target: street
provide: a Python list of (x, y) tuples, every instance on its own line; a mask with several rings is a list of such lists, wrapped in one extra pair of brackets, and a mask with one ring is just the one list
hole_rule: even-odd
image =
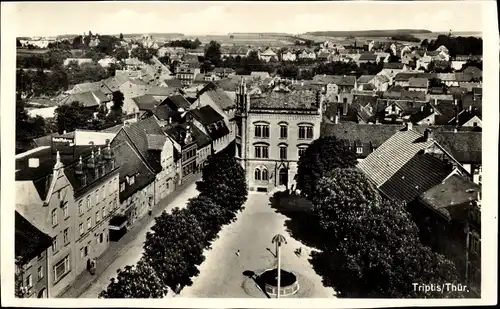
[[(142, 254), (143, 243), (145, 240), (146, 234), (156, 222), (152, 219), (151, 222), (142, 227), (136, 238), (129, 243), (118, 256), (117, 259), (112, 262), (86, 290), (83, 294), (78, 297), (83, 298), (97, 298), (99, 293), (106, 288), (110, 281), (110, 279), (117, 275), (117, 269), (123, 268), (124, 266), (136, 264)], [(169, 212), (175, 207), (184, 208), (188, 200), (198, 195), (198, 191), (196, 189), (196, 184), (192, 183), (187, 187), (167, 205), (162, 205), (162, 201), (157, 207), (163, 208)]]
[[(291, 271), (296, 274), (299, 279), (300, 291), (294, 297), (333, 298), (335, 293), (333, 289), (324, 287), (321, 281), (321, 277), (316, 274), (308, 261), (310, 249), (292, 238), (285, 230), (286, 216), (275, 212), (271, 207), (269, 201), (270, 195), (263, 193), (249, 193), (248, 201), (245, 205), (245, 210), (238, 214), (237, 221), (224, 227), (213, 244), (212, 249), (206, 252), (206, 260), (199, 266), (200, 275), (193, 279), (193, 285), (182, 290), (180, 297), (203, 297), (224, 298), (237, 297), (241, 298), (250, 297), (266, 297), (243, 272), (248, 271), (258, 273), (266, 269), (275, 267), (275, 245), (271, 243), (273, 236), (279, 233), (285, 237), (287, 244), (282, 245), (281, 254), (282, 268)], [(299, 257), (293, 252), (302, 246), (302, 253)]]

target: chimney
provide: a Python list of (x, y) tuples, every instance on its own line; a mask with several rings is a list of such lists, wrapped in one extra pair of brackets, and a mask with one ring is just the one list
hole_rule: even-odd
[(472, 105), (470, 105), (468, 109), (469, 112), (472, 112)]
[(29, 167), (32, 168), (38, 168), (39, 166), (39, 158), (29, 158), (28, 163)]
[(411, 131), (413, 126), (412, 122), (408, 121), (409, 122), (406, 122), (405, 126), (407, 131)]
[(433, 139), (433, 133), (431, 129), (427, 129), (424, 131), (424, 135), (425, 141), (432, 141)]
[(170, 116), (168, 119), (168, 123), (171, 124), (172, 123), (172, 119)]
[(68, 132), (65, 130), (63, 130), (63, 134), (66, 134)]

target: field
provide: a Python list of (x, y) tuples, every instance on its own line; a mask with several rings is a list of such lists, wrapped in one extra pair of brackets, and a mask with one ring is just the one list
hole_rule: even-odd
[(33, 50), (28, 49), (24, 49), (18, 48), (16, 51), (17, 57), (21, 57), (22, 58), (26, 57), (30, 57), (34, 55), (42, 55), (50, 51), (48, 50), (50, 49), (31, 49)]

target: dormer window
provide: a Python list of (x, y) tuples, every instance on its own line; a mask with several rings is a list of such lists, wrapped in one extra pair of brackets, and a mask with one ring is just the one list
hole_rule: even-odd
[(135, 176), (131, 176), (129, 179), (129, 185), (133, 185), (135, 182)]
[(363, 153), (363, 149), (362, 146), (357, 146), (356, 149), (356, 153), (358, 154), (362, 154)]
[(120, 184), (120, 192), (126, 191), (125, 190), (125, 182), (124, 182)]

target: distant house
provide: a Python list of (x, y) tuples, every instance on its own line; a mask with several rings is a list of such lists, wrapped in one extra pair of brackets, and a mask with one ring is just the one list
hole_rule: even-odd
[(465, 127), (482, 128), (482, 122), (481, 118), (482, 118), (481, 114), (479, 110), (474, 108), (471, 105), (463, 110), (455, 117), (451, 119), (448, 123), (450, 125), (455, 125), (458, 127)]
[(480, 81), (482, 80), (482, 71), (478, 68), (474, 66), (468, 66), (468, 67), (464, 69), (462, 73), (468, 75), (472, 76), (472, 78), (477, 80)]
[(268, 62), (273, 58), (277, 60), (278, 59), (278, 55), (271, 49), (269, 48), (263, 52), (259, 54), (259, 58), (263, 61)]
[(230, 131), (225, 122), (223, 115), (220, 114), (209, 105), (206, 105), (199, 108), (194, 109), (190, 110), (186, 117), (187, 121), (191, 122), (201, 130), (205, 134), (210, 137), (212, 144), (212, 154), (217, 153), (223, 150), (228, 146), (231, 141), (230, 136)]
[(315, 60), (316, 58), (316, 53), (312, 50), (306, 50), (304, 49), (298, 54), (298, 58), (301, 59), (306, 59)]
[(196, 75), (200, 74), (200, 72), (201, 72), (199, 68), (195, 68), (188, 66), (179, 66), (177, 70), (176, 75), (177, 79), (179, 79), (184, 87), (188, 87), (191, 86), (194, 80)]
[(380, 56), (375, 53), (367, 52), (363, 53), (362, 53), (357, 61), (358, 63), (358, 65), (364, 63), (378, 63), (380, 60)]
[(297, 54), (290, 52), (292, 51), (288, 51), (281, 54), (283, 55), (281, 57), (282, 61), (296, 61), (297, 56), (295, 55)]
[(264, 80), (272, 77), (270, 75), (268, 72), (264, 71), (252, 71), (250, 75), (253, 78), (258, 78), (262, 80)]
[(111, 67), (110, 66), (111, 64), (115, 64), (116, 63), (116, 59), (112, 57), (105, 57), (107, 58), (100, 59), (98, 62), (98, 64), (105, 68)]
[(410, 78), (408, 82), (408, 90), (411, 91), (419, 91), (427, 93), (429, 84), (429, 80), (426, 78)]

